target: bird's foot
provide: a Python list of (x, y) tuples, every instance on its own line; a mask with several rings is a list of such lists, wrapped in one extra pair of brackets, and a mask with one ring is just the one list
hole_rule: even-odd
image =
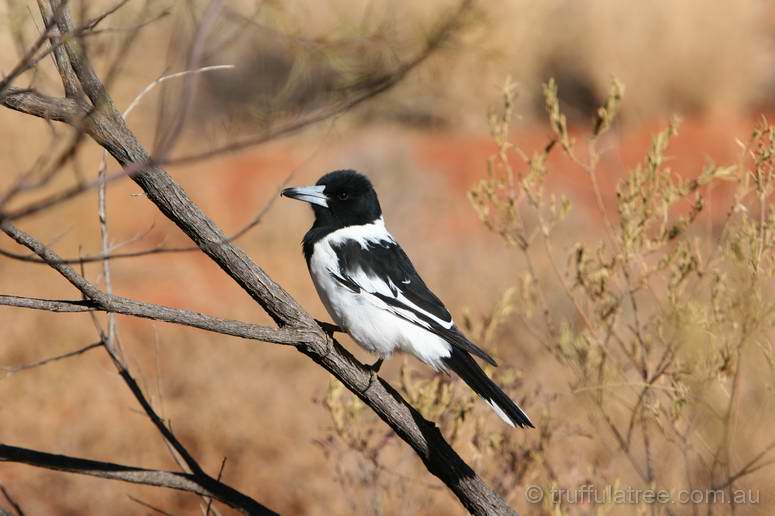
[(379, 358), (377, 361), (367, 367), (371, 370), (372, 374), (377, 374), (379, 371), (381, 367), (384, 360), (384, 358)]
[(378, 382), (378, 373), (385, 358), (379, 358), (377, 361), (370, 365), (365, 366), (370, 372), (370, 376), (368, 385), (366, 389), (367, 391), (373, 383)]
[(341, 333), (344, 331), (340, 327), (334, 324), (329, 323), (317, 320), (316, 322), (326, 334), (332, 337), (334, 333)]

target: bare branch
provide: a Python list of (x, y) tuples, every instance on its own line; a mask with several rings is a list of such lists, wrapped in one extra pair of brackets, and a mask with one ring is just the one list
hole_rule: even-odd
[[(84, 141), (85, 134), (83, 130), (79, 129), (69, 136), (67, 144), (58, 153), (44, 154), (40, 156), (33, 167), (18, 177), (8, 190), (0, 198), (0, 218), (2, 218), (2, 209), (17, 195), (23, 192), (41, 188), (48, 184), (62, 169), (67, 162), (75, 157), (80, 145)], [(33, 203), (32, 212), (40, 208), (40, 203)], [(52, 126), (52, 144), (54, 144), (56, 136)], [(59, 199), (59, 191), (53, 196), (61, 202), (65, 199)], [(47, 168), (42, 168), (45, 163), (49, 163)]]
[(0, 461), (20, 463), (42, 468), (138, 484), (162, 487), (193, 493), (214, 498), (231, 507), (240, 510), (243, 514), (258, 515), (275, 515), (276, 513), (252, 499), (228, 486), (210, 477), (203, 477), (192, 474), (158, 470), (152, 470), (55, 454), (0, 444)]
[(12, 374), (31, 369), (40, 367), (48, 364), (54, 362), (80, 355), (93, 349), (102, 346), (103, 342), (96, 342), (73, 351), (52, 357), (47, 358), (33, 363), (6, 368), (0, 367), (0, 371), (6, 376)]
[(146, 86), (132, 101), (122, 114), (122, 116), (126, 119), (131, 112), (135, 109), (142, 99), (156, 87), (170, 79), (180, 78), (189, 75), (221, 70), (233, 69), (235, 65), (213, 65), (166, 75), (160, 77)]
[[(160, 135), (157, 139), (158, 144), (154, 153), (158, 157), (171, 153), (181, 134), (193, 104), (195, 89), (195, 78), (188, 75), (183, 83), (183, 89), (177, 115), (171, 128), (166, 135)], [(194, 70), (199, 68), (206, 38), (215, 23), (217, 16), (221, 9), (223, 4), (222, 0), (211, 0), (208, 5), (196, 32), (187, 61), (186, 69)]]
[[(54, 10), (52, 14), (54, 20), (65, 40), (64, 47), (66, 51), (69, 63), (85, 93), (95, 107), (100, 108), (105, 101), (112, 107), (112, 101), (108, 96), (101, 82), (86, 58), (81, 41), (76, 37), (66, 37), (74, 32), (74, 28), (68, 7), (60, 8), (62, 0), (48, 0)], [(43, 13), (45, 0), (38, 0)], [(68, 74), (68, 80), (73, 79)], [(67, 86), (65, 81), (66, 91)]]
[[(54, 60), (61, 77), (63, 73), (67, 78), (64, 83), (76, 86), (70, 93), (74, 99), (79, 92), (76, 78), (69, 64), (58, 29), (53, 22), (53, 14), (49, 5), (44, 3), (38, 2), (46, 28), (20, 59), (8, 75), (0, 81), (0, 99), (4, 94), (6, 90), (20, 75), (34, 67), (43, 59), (50, 54), (55, 53)], [(126, 4), (129, 0), (121, 0), (114, 5), (74, 30), (72, 34), (81, 37), (93, 36), (99, 34), (131, 29), (109, 29), (99, 30), (95, 29), (101, 22)], [(143, 26), (154, 22), (169, 13), (164, 11), (156, 17), (141, 24)], [(39, 53), (35, 54), (47, 39), (50, 43), (49, 48)], [(57, 9), (63, 8), (67, 3), (63, 1)]]
[(153, 424), (166, 440), (174, 449), (178, 453), (192, 473), (198, 477), (209, 477), (203, 470), (198, 463), (156, 413), (147, 399), (139, 386), (126, 367), (120, 366), (119, 373)]
[(96, 309), (90, 301), (78, 301), (80, 300), (66, 301), (54, 300), (22, 297), (6, 295), (0, 295), (0, 305), (34, 309), (55, 312), (88, 312)]
[[(165, 441), (177, 455), (175, 459), (180, 458), (191, 473), (199, 477), (209, 477), (183, 444), (178, 439), (156, 412), (131, 373), (123, 354), (118, 337), (116, 321), (114, 313), (108, 312), (108, 327), (106, 335), (102, 335), (102, 330), (99, 330), (106, 350), (111, 357), (122, 378), (152, 423), (163, 437)], [(101, 182), (98, 191), (98, 213), (101, 245), (103, 254), (107, 254), (109, 249), (109, 235), (107, 219), (106, 183), (105, 176), (107, 168), (106, 157), (107, 153), (103, 151), (98, 176)], [(107, 296), (113, 296), (110, 263), (107, 259), (102, 262), (103, 276)], [(212, 501), (212, 497), (203, 499)]]
[(4, 106), (14, 110), (48, 120), (63, 122), (73, 125), (77, 124), (87, 113), (86, 109), (78, 102), (72, 99), (51, 97), (29, 89), (8, 88), (5, 94), (0, 100)]
[[(364, 85), (364, 91), (352, 98), (331, 108), (321, 110), (303, 118), (270, 130), (260, 135), (200, 153), (174, 158), (165, 159), (159, 156), (153, 160), (143, 151), (145, 158), (141, 161), (134, 159), (130, 165), (124, 160), (124, 169), (107, 177), (108, 182), (137, 174), (141, 171), (155, 166), (184, 164), (206, 159), (254, 146), (294, 133), (308, 126), (337, 116), (348, 111), (397, 85), (413, 70), (418, 67), (445, 42), (458, 27), (462, 18), (473, 7), (473, 0), (462, 0), (458, 7), (434, 33), (422, 51), (391, 72)], [(76, 197), (98, 185), (96, 181), (76, 185), (6, 214), (6, 218), (14, 220), (31, 215)], [(96, 79), (96, 75), (88, 63), (81, 58), (80, 66), (91, 70), (82, 69), (82, 74)], [(67, 121), (57, 118), (50, 118), (59, 121)], [(34, 112), (29, 114), (42, 116)], [(7, 106), (16, 109), (12, 104)], [(112, 111), (116, 108), (111, 105)], [(98, 88), (104, 91), (104, 87)]]
[[(91, 181), (80, 182), (72, 186), (56, 192), (42, 199), (29, 203), (28, 205), (6, 213), (0, 213), (0, 217), (4, 217), (7, 220), (15, 220), (35, 214), (74, 198), (97, 187), (100, 183), (99, 178)], [(43, 176), (52, 177), (60, 166), (73, 156), (84, 132), (79, 130), (74, 140), (51, 169), (50, 173)], [(135, 174), (147, 167), (150, 163), (135, 163), (125, 167), (120, 171), (105, 178), (105, 182), (109, 183)], [(8, 107), (15, 108), (3, 102)]]
[(46, 31), (42, 32), (34, 43), (24, 54), (7, 76), (0, 80), (0, 98), (4, 95), (6, 88), (10, 86), (16, 78), (26, 71), (37, 62), (33, 57), (38, 50), (50, 36), (52, 28), (47, 27)]
[[(217, 478), (220, 482), (224, 470), (227, 459), (225, 456), (222, 460), (219, 470)], [(213, 509), (212, 505), (213, 499), (209, 497), (207, 504), (205, 512), (205, 516), (209, 516)]]
[(202, 313), (135, 301), (117, 296), (107, 296), (103, 295), (103, 299), (98, 302), (91, 300), (74, 300), (70, 301), (29, 298), (5, 295), (0, 295), (0, 305), (56, 312), (83, 312), (102, 311), (144, 318), (188, 326), (225, 335), (271, 343), (298, 346), (315, 339), (314, 332), (291, 328), (273, 328), (232, 320), (216, 318)]
[[(107, 223), (106, 194), (106, 186), (105, 176), (107, 167), (105, 154), (104, 150), (97, 177), (101, 181), (98, 190), (98, 215), (101, 249), (103, 254), (107, 254), (109, 247), (109, 235)], [(106, 338), (106, 345), (110, 353), (118, 357), (122, 357), (122, 352), (117, 337), (117, 331), (114, 314), (108, 311), (108, 326)], [(104, 259), (102, 263), (103, 279), (106, 293), (111, 296), (113, 295), (112, 280), (109, 259)]]
[[(63, 258), (59, 263), (72, 265), (82, 263), (87, 264), (112, 259), (136, 258), (158, 254), (191, 252), (201, 250), (196, 246), (178, 247), (171, 247), (157, 246), (137, 251), (102, 253), (93, 255), (86, 255), (82, 258)], [(28, 263), (48, 265), (47, 262), (33, 254), (23, 254), (9, 251), (5, 249), (0, 249), (0, 255), (11, 259)], [(234, 240), (233, 236), (230, 241)]]
[(55, 16), (59, 17), (67, 4), (63, 2), (56, 6), (56, 14), (45, 0), (38, 0), (38, 6), (42, 16), (47, 33), (51, 34), (51, 44), (53, 51), (55, 64), (60, 75), (65, 92), (66, 98), (77, 99), (80, 95), (78, 80), (68, 58), (65, 48), (59, 44), (59, 40), (62, 39), (60, 33), (73, 32), (56, 29)]
[(154, 512), (167, 516), (175, 516), (171, 513), (170, 513), (141, 500), (130, 495), (128, 495), (128, 499), (135, 503), (153, 511)]
[(92, 30), (97, 27), (100, 23), (113, 14), (125, 6), (130, 0), (119, 0), (119, 1), (91, 20), (86, 24), (84, 26), (85, 29)]
[[(217, 482), (207, 475), (198, 463), (156, 413), (128, 369), (118, 346), (109, 344), (105, 335), (99, 329), (102, 339), (98, 345), (103, 345), (113, 360), (122, 378), (151, 421), (167, 442), (183, 460), (195, 478), (202, 482), (208, 483)], [(112, 299), (120, 304), (121, 300), (110, 294), (101, 293), (81, 275), (80, 276), (67, 265), (58, 264), (55, 268), (85, 295), (89, 295), (93, 301), (96, 294), (104, 299)], [(26, 245), (44, 259), (53, 255), (45, 246), (30, 236), (7, 223), (3, 223), (3, 230), (11, 236), (15, 236), (18, 242)], [(66, 357), (62, 356), (36, 363), (33, 367)], [(65, 356), (72, 356), (97, 346), (92, 345), (81, 351), (68, 354)], [(17, 297), (8, 301), (17, 301)], [(27, 306), (36, 304), (27, 302)], [(102, 208), (100, 212), (104, 215)]]

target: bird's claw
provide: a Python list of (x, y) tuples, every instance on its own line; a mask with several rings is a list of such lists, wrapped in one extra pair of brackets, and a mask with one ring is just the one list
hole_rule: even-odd
[(381, 367), (384, 360), (384, 358), (379, 358), (377, 361), (367, 367), (372, 371), (373, 374), (377, 374), (379, 371)]
[(329, 323), (322, 321), (316, 320), (316, 322), (325, 333), (333, 338), (333, 334), (338, 332), (342, 334), (343, 330), (340, 327), (334, 324)]
[(378, 373), (384, 360), (383, 358), (379, 358), (377, 361), (370, 365), (365, 366), (370, 372), (370, 376), (369, 383), (367, 389), (368, 390), (375, 381), (378, 381)]

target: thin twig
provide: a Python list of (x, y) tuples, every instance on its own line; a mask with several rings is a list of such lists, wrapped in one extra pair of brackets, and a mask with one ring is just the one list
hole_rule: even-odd
[(17, 516), (23, 516), (25, 514), (20, 505), (10, 494), (3, 484), (0, 482), (0, 492), (15, 512)]
[(18, 372), (36, 368), (55, 362), (80, 355), (98, 347), (102, 346), (102, 342), (95, 342), (76, 350), (52, 357), (47, 358), (33, 363), (18, 366), (3, 368), (5, 367), (0, 367), (0, 372), (4, 376), (10, 375)]
[(474, 6), (473, 0), (462, 0), (453, 13), (449, 15), (441, 25), (437, 27), (422, 49), (411, 58), (397, 66), (395, 70), (369, 82), (367, 88), (361, 93), (335, 107), (323, 110), (264, 134), (249, 138), (206, 151), (187, 155), (169, 160), (160, 160), (159, 165), (178, 165), (210, 159), (221, 154), (232, 152), (263, 143), (278, 137), (294, 133), (305, 127), (350, 111), (361, 104), (387, 91), (400, 82), (414, 70), (422, 64), (442, 46), (459, 27), (464, 17)]
[(165, 511), (148, 503), (141, 500), (130, 495), (127, 495), (129, 500), (155, 512), (167, 516), (174, 516), (173, 514)]
[[(224, 470), (227, 459), (227, 457), (223, 457), (219, 470), (217, 478), (220, 482)], [(212, 508), (213, 499), (211, 497), (208, 501), (205, 513), (205, 516), (210, 516), (210, 515)]]
[(211, 65), (192, 70), (188, 70), (167, 75), (162, 76), (149, 84), (136, 96), (122, 114), (122, 116), (126, 119), (130, 113), (134, 110), (143, 98), (155, 88), (161, 84), (169, 80), (184, 77), (190, 75), (213, 71), (231, 69), (235, 68), (235, 65)]
[[(109, 235), (107, 223), (106, 196), (106, 188), (105, 175), (107, 167), (104, 151), (98, 174), (100, 181), (100, 185), (98, 189), (98, 214), (101, 248), (103, 254), (108, 254), (109, 250)], [(111, 312), (107, 312), (107, 327), (106, 340), (105, 344), (110, 353), (118, 358), (123, 362), (123, 353), (118, 342), (115, 315)], [(113, 292), (109, 257), (102, 261), (103, 280), (105, 287), (105, 292), (112, 296)]]
[[(198, 246), (167, 247), (161, 245), (139, 251), (119, 252), (109, 252), (75, 258), (63, 258), (60, 263), (71, 265), (75, 264), (99, 262), (110, 259), (136, 258), (160, 254), (177, 253), (187, 253), (201, 250)], [(252, 220), (223, 241), (223, 244), (234, 242), (260, 224), (279, 198), (279, 192), (288, 185), (299, 169), (314, 157), (315, 153), (308, 157), (305, 161), (290, 172), (275, 189), (274, 194), (270, 196), (266, 203)], [(19, 261), (38, 264), (47, 264), (47, 262), (34, 254), (25, 254), (17, 253), (0, 248), (0, 255)]]
[(127, 368), (119, 368), (119, 373), (141, 406), (148, 417), (167, 442), (169, 443), (182, 458), (186, 465), (195, 476), (207, 476), (198, 463), (156, 413), (147, 399), (139, 386)]
[[(165, 135), (159, 136), (155, 150), (152, 154), (158, 159), (171, 153), (184, 129), (185, 123), (192, 110), (195, 92), (195, 78), (187, 74), (183, 83), (183, 88), (177, 115), (169, 132)], [(191, 47), (186, 65), (187, 70), (195, 70), (199, 69), (205, 42), (209, 33), (213, 27), (223, 4), (223, 0), (211, 0), (206, 8), (201, 22), (198, 26)]]

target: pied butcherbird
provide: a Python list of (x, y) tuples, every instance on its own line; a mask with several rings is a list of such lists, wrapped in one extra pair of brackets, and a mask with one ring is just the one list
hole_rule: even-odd
[(534, 427), (529, 418), (484, 372), (471, 355), (497, 367), (493, 358), (467, 338), (457, 327), (445, 306), (420, 277), (406, 254), (386, 228), (376, 192), (366, 176), (351, 170), (340, 170), (326, 174), (313, 186), (284, 189), (280, 195), (309, 203), (314, 210), (315, 221), (303, 239), (303, 251), (311, 277), (321, 301), (336, 324), (358, 344), (379, 358), (372, 368), (377, 371), (383, 360), (396, 351), (408, 352), (438, 371), (454, 371), (510, 426)]

